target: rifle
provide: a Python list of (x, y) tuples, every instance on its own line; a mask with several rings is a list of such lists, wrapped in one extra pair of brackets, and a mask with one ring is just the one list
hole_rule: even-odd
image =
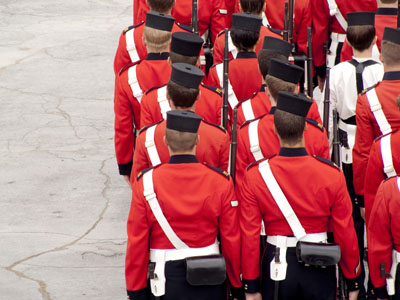
[(283, 40), (287, 41), (289, 40), (288, 31), (288, 2), (285, 2), (284, 15), (284, 25), (283, 36)]
[(233, 113), (233, 120), (231, 137), (231, 141), (230, 156), (231, 154), (230, 163), (230, 174), (234, 183), (235, 183), (236, 167), (237, 144), (237, 107), (235, 107)]
[(222, 118), (222, 126), (226, 129), (227, 129), (228, 121), (228, 101), (229, 75), (229, 56), (228, 35), (228, 29), (225, 29), (225, 42), (224, 49), (223, 70), (223, 97)]
[(288, 5), (288, 17), (287, 15), (288, 20), (287, 24), (288, 32), (288, 40), (292, 45), (293, 43), (293, 39), (294, 21), (294, 0), (289, 0)]
[[(330, 68), (328, 67), (327, 66), (325, 84), (324, 103), (324, 109), (323, 120), (323, 124), (327, 133), (329, 139), (329, 118), (330, 110), (329, 112), (330, 106), (330, 87), (329, 83), (330, 79)], [(325, 50), (328, 50), (326, 41), (324, 46)]]
[(340, 144), (338, 130), (338, 114), (337, 109), (334, 109), (333, 112), (333, 157), (333, 161), (339, 168), (340, 166)]
[(312, 48), (311, 33), (311, 29), (309, 26), (307, 29), (307, 65), (306, 63), (307, 71), (307, 88), (308, 96), (313, 97), (313, 80), (312, 71), (313, 67), (312, 60)]
[(198, 0), (192, 0), (192, 22), (193, 32), (198, 35), (199, 35), (199, 29), (198, 12)]

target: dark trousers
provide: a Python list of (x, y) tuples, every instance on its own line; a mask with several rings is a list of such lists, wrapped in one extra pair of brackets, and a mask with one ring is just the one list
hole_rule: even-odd
[(395, 287), (395, 295), (390, 299), (395, 300), (400, 300), (400, 266), (398, 266), (396, 274)]
[[(336, 273), (335, 266), (325, 268), (307, 267), (299, 263), (298, 263), (294, 247), (287, 249), (287, 253), (286, 257), (288, 266), (285, 280), (279, 281), (278, 290), (279, 288), (278, 297), (279, 300), (333, 300), (336, 298)], [(270, 263), (274, 257), (275, 253), (275, 246), (268, 244), (266, 250), (262, 263), (262, 296), (263, 300), (273, 300), (276, 286), (276, 282), (270, 279)]]

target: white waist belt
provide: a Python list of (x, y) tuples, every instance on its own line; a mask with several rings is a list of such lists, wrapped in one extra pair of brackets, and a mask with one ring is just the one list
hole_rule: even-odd
[[(307, 234), (303, 239), (302, 237), (301, 241), (306, 242), (322, 243), (326, 243), (327, 239), (327, 234), (328, 233), (324, 232), (323, 233), (319, 233)], [(295, 237), (287, 237), (286, 242), (286, 247), (296, 247), (297, 243), (299, 240)], [(277, 246), (277, 241), (279, 236), (268, 236), (267, 238), (267, 242), (272, 245)]]
[(220, 253), (219, 246), (218, 242), (217, 242), (209, 246), (200, 248), (196, 248), (178, 249), (180, 250), (174, 249), (150, 249), (150, 262), (157, 262), (157, 253), (163, 253), (166, 261), (172, 261), (184, 259), (189, 257), (202, 256), (212, 255)]
[(357, 126), (356, 125), (348, 124), (345, 123), (341, 120), (339, 120), (338, 126), (339, 128), (347, 133), (347, 141), (349, 146), (348, 148), (341, 146), (341, 161), (346, 164), (352, 164), (352, 150), (355, 144), (355, 138)]
[(331, 34), (331, 38), (332, 42), (341, 43), (339, 42), (343, 43), (345, 41), (346, 35), (347, 34), (339, 33), (332, 32)]

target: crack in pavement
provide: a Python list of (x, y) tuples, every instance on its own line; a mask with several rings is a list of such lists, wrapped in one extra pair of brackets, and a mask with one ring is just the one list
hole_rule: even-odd
[(15, 262), (9, 266), (4, 268), (6, 270), (11, 272), (15, 274), (19, 277), (36, 282), (39, 286), (39, 291), (41, 294), (43, 300), (52, 300), (50, 293), (47, 291), (47, 287), (46, 283), (42, 280), (36, 279), (27, 275), (22, 272), (14, 269), (19, 265), (30, 260), (41, 256), (46, 254), (65, 250), (69, 247), (77, 243), (93, 231), (102, 220), (106, 212), (110, 205), (110, 199), (107, 195), (107, 192), (110, 186), (111, 178), (108, 174), (104, 172), (105, 163), (109, 160), (114, 158), (113, 156), (102, 161), (101, 166), (98, 171), (101, 175), (105, 177), (104, 186), (101, 195), (106, 201), (103, 209), (99, 215), (95, 223), (82, 235), (70, 242), (52, 249), (41, 252), (19, 260)]

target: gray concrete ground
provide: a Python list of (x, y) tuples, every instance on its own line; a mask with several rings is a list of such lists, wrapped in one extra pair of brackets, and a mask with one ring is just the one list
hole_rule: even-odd
[(36, 0), (32, 1), (12, 0), (0, 0), (0, 289), (0, 300), (73, 299), (125, 299), (124, 260), (126, 241), (126, 220), (130, 204), (130, 189), (118, 174), (113, 145), (113, 98), (114, 78), (112, 66), (119, 35), (123, 28), (132, 22), (132, 0)]

